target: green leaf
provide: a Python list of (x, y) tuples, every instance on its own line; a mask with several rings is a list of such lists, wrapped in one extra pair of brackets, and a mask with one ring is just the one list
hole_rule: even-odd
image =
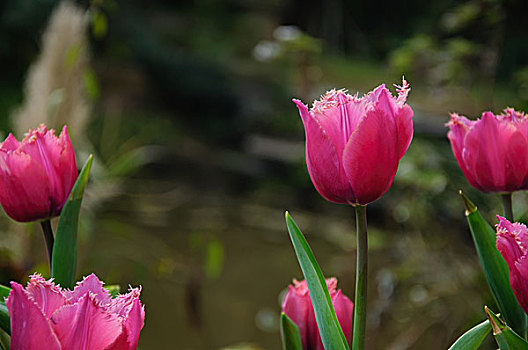
[(104, 287), (110, 294), (112, 298), (114, 298), (118, 296), (120, 292), (120, 285), (114, 284), (116, 285), (109, 285)]
[(52, 259), (52, 276), (56, 283), (60, 284), (63, 288), (73, 288), (75, 279), (75, 274), (77, 259), (77, 235), (79, 215), (82, 198), (85, 189), (93, 159), (91, 154), (83, 167), (76, 182), (73, 187), (69, 197), (64, 206), (59, 221), (55, 238)]
[(477, 350), (488, 334), (491, 330), (491, 326), (489, 320), (485, 320), (485, 321), (475, 326), (466, 332), (455, 341), (449, 350)]
[(283, 346), (283, 350), (302, 350), (302, 345), (299, 330), (296, 324), (284, 313), (282, 313), (280, 318), (281, 332), (281, 337)]
[(8, 287), (3, 285), (0, 285), (0, 302), (2, 302), (5, 300), (3, 299), (8, 297), (11, 290), (12, 289)]
[(8, 310), (6, 305), (4, 302), (0, 302), (0, 328), (6, 332), (8, 334), (10, 334), (10, 319)]
[(488, 317), (490, 323), (493, 330), (493, 334), (498, 345), (500, 350), (528, 350), (528, 343), (521, 337), (516, 333), (486, 306), (485, 307), (485, 311)]
[(288, 231), (301, 268), (306, 281), (313, 306), (316, 320), (325, 349), (348, 349), (348, 343), (342, 331), (333, 307), (325, 280), (323, 275), (308, 243), (294, 221), (287, 211), (285, 215)]
[(466, 205), (466, 216), (481, 265), (495, 300), (501, 313), (508, 324), (516, 331), (521, 334), (525, 334), (525, 314), (514, 295), (510, 285), (508, 267), (505, 261), (496, 247), (496, 232), (484, 219), (474, 204), (460, 191), (460, 194), (464, 200)]

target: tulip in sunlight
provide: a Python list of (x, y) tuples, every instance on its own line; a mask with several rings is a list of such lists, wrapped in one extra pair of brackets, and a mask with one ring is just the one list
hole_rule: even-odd
[(74, 151), (65, 126), (58, 138), (53, 129), (48, 130), (43, 123), (39, 128), (30, 130), (20, 143), (11, 133), (0, 146), (0, 203), (6, 214), (16, 221), (25, 222), (47, 219), (59, 215), (77, 178), (77, 169)]
[(304, 125), (306, 138), (306, 163), (312, 182), (319, 193), (327, 200), (337, 203), (355, 205), (365, 205), (380, 198), (391, 186), (401, 159), (409, 147), (413, 134), (413, 110), (405, 103), (410, 87), (404, 79), (402, 86), (398, 88), (398, 96), (394, 98), (383, 84), (362, 97), (348, 94), (345, 90), (330, 90), (319, 100), (314, 102), (311, 110), (299, 100), (293, 100), (297, 105)]

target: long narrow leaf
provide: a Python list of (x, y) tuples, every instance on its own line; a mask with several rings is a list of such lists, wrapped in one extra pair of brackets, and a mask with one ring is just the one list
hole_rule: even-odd
[(528, 343), (521, 337), (516, 333), (506, 324), (493, 312), (486, 307), (485, 308), (486, 314), (493, 330), (493, 334), (495, 338), (496, 342), (499, 346), (500, 350), (528, 350)]
[(460, 192), (466, 204), (466, 216), (474, 242), (479, 259), (488, 283), (500, 311), (508, 325), (520, 334), (525, 334), (525, 315), (517, 301), (510, 286), (508, 266), (497, 249), (496, 246), (496, 232), (484, 219), (474, 204), (464, 195)]
[(79, 213), (85, 187), (87, 183), (91, 167), (93, 157), (91, 154), (83, 167), (76, 182), (73, 187), (68, 200), (65, 204), (62, 210), (57, 229), (53, 251), (52, 264), (52, 276), (58, 284), (65, 288), (73, 288), (75, 278), (75, 274), (77, 259), (77, 236)]
[(485, 321), (475, 326), (466, 332), (455, 341), (449, 350), (477, 350), (488, 334), (490, 333), (491, 327), (489, 320), (485, 320)]
[(288, 231), (301, 268), (307, 284), (322, 342), (325, 348), (329, 350), (348, 349), (348, 343), (342, 331), (333, 307), (324, 277), (314, 256), (311, 249), (303, 235), (287, 211), (285, 215)]
[(282, 313), (280, 318), (281, 330), (281, 335), (283, 347), (283, 350), (302, 350), (302, 345), (299, 330), (296, 324), (284, 313)]
[(8, 297), (11, 290), (12, 289), (8, 287), (3, 285), (0, 285), (0, 302), (2, 302), (5, 300), (3, 299)]

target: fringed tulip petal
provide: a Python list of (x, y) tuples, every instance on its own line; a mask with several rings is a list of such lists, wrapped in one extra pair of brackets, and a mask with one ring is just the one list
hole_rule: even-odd
[(391, 185), (400, 160), (408, 148), (413, 134), (412, 118), (414, 112), (404, 103), (410, 88), (404, 79), (403, 87), (398, 87), (399, 96), (395, 99), (383, 85), (362, 97), (348, 95), (345, 90), (330, 90), (319, 101), (315, 101), (310, 111), (301, 101), (295, 100), (305, 128), (306, 140), (306, 163), (313, 183), (317, 190), (325, 199), (337, 203), (356, 205), (369, 203), (379, 198)]
[(35, 302), (28, 294), (20, 284), (13, 282), (11, 284), (12, 289), (6, 302), (7, 307), (9, 311), (11, 322), (11, 349), (39, 350), (43, 349), (44, 344), (47, 350), (61, 350), (62, 348), (46, 317), (43, 312)]
[(140, 332), (144, 324), (145, 311), (139, 299), (141, 288), (131, 288), (130, 292), (112, 299), (103, 287), (103, 282), (92, 274), (79, 283), (73, 291), (63, 290), (50, 280), (46, 280), (39, 275), (32, 275), (25, 291), (19, 284), (12, 282), (13, 289), (6, 303), (10, 314), (12, 331), (11, 349), (26, 349), (33, 350), (42, 349), (44, 343), (47, 349), (70, 350), (74, 349), (93, 350), (132, 350), (137, 348)]
[(528, 229), (524, 224), (516, 223), (511, 223), (505, 218), (498, 216), (499, 222), (497, 226), (497, 247), (509, 267), (510, 282), (513, 292), (524, 311), (528, 313)]
[(76, 303), (64, 306), (55, 312), (51, 319), (51, 323), (54, 331), (64, 349), (76, 349), (97, 350), (104, 349), (111, 345), (120, 335), (122, 331), (122, 325), (118, 317), (109, 313), (103, 308), (101, 308), (93, 295), (87, 294)]
[(396, 173), (398, 164), (398, 137), (397, 128), (394, 118), (387, 109), (389, 103), (386, 96), (383, 92), (380, 96), (379, 107), (369, 111), (350, 138), (343, 154), (343, 160), (344, 168), (356, 198), (356, 203), (364, 205), (374, 201), (386, 192), (390, 186)]
[[(313, 309), (306, 282), (293, 280), (293, 286), (290, 285), (287, 293), (282, 304), (282, 311), (298, 326), (301, 336), (301, 341), (304, 349), (324, 350), (320, 335), (318, 329)], [(340, 290), (336, 290), (338, 281), (334, 278), (330, 278), (325, 281), (340, 325), (346, 338), (350, 344), (352, 329), (353, 304), (347, 297), (342, 294)]]

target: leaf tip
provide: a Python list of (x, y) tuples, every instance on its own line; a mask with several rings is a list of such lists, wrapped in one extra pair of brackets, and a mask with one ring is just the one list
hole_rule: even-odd
[(477, 206), (461, 191), (463, 190), (459, 190), (458, 193), (461, 196), (466, 208), (466, 213), (465, 211), (466, 216), (476, 211), (477, 211)]
[(498, 325), (497, 321), (501, 322), (500, 321), (494, 313), (486, 306), (484, 306), (484, 309), (485, 311), (491, 326), (492, 326), (493, 334), (494, 335), (500, 334), (502, 331), (499, 324)]

